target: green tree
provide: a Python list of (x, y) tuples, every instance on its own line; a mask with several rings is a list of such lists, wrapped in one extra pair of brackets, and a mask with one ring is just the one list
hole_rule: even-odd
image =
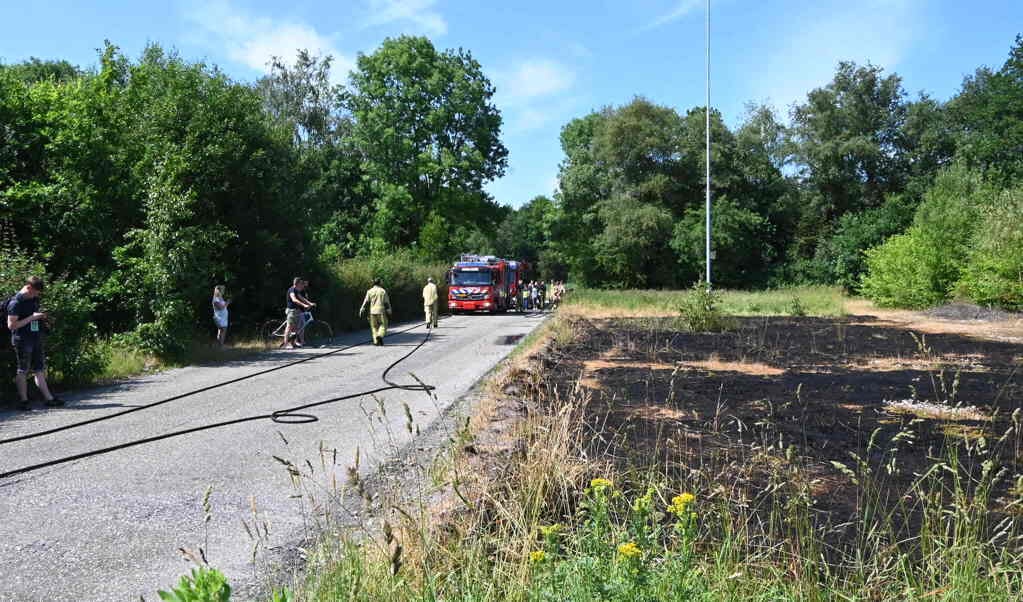
[(951, 119), (958, 133), (958, 144), (957, 155), (969, 165), (997, 174), (1003, 183), (1017, 182), (1023, 179), (1023, 123), (1023, 35), (1017, 35), (1007, 60), (999, 70), (993, 71), (987, 68), (979, 68), (975, 74), (966, 78), (959, 93), (950, 103)]
[(0, 64), (0, 71), (6, 71), (12, 76), (28, 84), (44, 81), (66, 83), (84, 76), (85, 74), (81, 69), (65, 60), (44, 60), (36, 57), (32, 57), (25, 61), (9, 65)]
[[(773, 258), (774, 249), (770, 243), (774, 234), (773, 227), (765, 217), (725, 196), (714, 199), (712, 210), (712, 243), (715, 256), (712, 266), (712, 280), (721, 286), (747, 288), (762, 284), (767, 275), (764, 268)], [(680, 269), (679, 278), (681, 282), (695, 283), (705, 277), (705, 207), (692, 207), (674, 226), (670, 244), (677, 254)]]
[(511, 258), (527, 261), (534, 264), (539, 261), (541, 253), (549, 247), (551, 238), (551, 227), (556, 217), (556, 208), (553, 200), (541, 195), (534, 198), (508, 215), (499, 228), (495, 237), (495, 246), (498, 254)]
[(329, 262), (356, 255), (366, 245), (372, 198), (362, 170), (361, 157), (352, 137), (354, 123), (343, 103), (343, 88), (331, 83), (332, 56), (316, 57), (300, 49), (292, 65), (277, 57), (272, 59), (268, 75), (258, 81), (256, 86), (263, 99), (266, 113), (275, 121), (292, 130), (297, 157), (294, 174), (295, 188), (299, 191), (296, 206), (302, 210), (310, 227), (307, 233), (320, 258)]
[(492, 101), (494, 88), (470, 53), (463, 50), (438, 52), (427, 38), (404, 36), (387, 40), (371, 55), (360, 54), (346, 101), (355, 119), (353, 135), (378, 204), (373, 231), (385, 246), (409, 245), (418, 239), (420, 230), (429, 213), (436, 212), (455, 223), (468, 219), (459, 211), (466, 202), (482, 205), (488, 200), (482, 188), (485, 183), (504, 174), (508, 152), (500, 140), (501, 115)]
[(595, 254), (592, 259), (603, 273), (605, 282), (624, 288), (671, 285), (674, 270), (667, 247), (672, 225), (672, 216), (666, 209), (626, 197), (610, 199), (599, 206), (599, 215), (604, 227), (593, 244)]
[(807, 197), (815, 204), (806, 210), (813, 218), (807, 226), (818, 234), (829, 230), (834, 220), (845, 213), (882, 205), (886, 194), (902, 191), (908, 170), (903, 132), (907, 111), (905, 95), (899, 75), (884, 75), (882, 68), (872, 65), (860, 66), (850, 62), (841, 62), (832, 81), (824, 87), (812, 90), (803, 104), (795, 107), (792, 112), (795, 153), (802, 180), (818, 194)]

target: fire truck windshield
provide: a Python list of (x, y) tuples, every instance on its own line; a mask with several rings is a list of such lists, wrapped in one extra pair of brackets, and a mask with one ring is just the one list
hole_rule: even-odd
[(491, 279), (491, 273), (489, 270), (469, 271), (454, 270), (452, 273), (452, 285), (459, 286), (488, 286), (492, 284)]

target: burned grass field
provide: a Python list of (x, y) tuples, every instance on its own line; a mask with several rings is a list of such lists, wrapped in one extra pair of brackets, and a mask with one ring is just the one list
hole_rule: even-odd
[(831, 318), (801, 317), (736, 318), (725, 333), (687, 333), (676, 318), (573, 318), (571, 340), (554, 348), (547, 359), (546, 399), (555, 404), (572, 402), (585, 456), (609, 460), (611, 470), (636, 483), (665, 482), (669, 490), (695, 491), (718, 518), (704, 521), (709, 541), (725, 538), (745, 549), (743, 556), (801, 571), (850, 572), (851, 579), (882, 588), (899, 571), (941, 572), (947, 565), (977, 553), (1019, 555), (1023, 507), (1023, 410), (1023, 347), (1016, 343), (941, 331), (932, 324), (924, 332), (894, 321), (857, 315)]
[[(308, 599), (333, 600), (341, 590), (352, 600), (665, 601), (993, 600), (1011, 602), (1023, 598), (1023, 357), (1018, 321), (952, 322), (930, 315), (872, 311), (840, 316), (856, 302), (829, 303), (834, 317), (785, 316), (733, 317), (717, 310), (697, 293), (672, 316), (662, 308), (610, 308), (580, 302), (561, 311), (521, 345), (518, 356), (488, 382), (473, 415), (431, 475), (437, 489), (409, 511), (390, 511), (384, 541), (375, 547), (349, 543), (331, 553)], [(696, 322), (721, 327), (721, 332), (698, 332)], [(773, 301), (799, 308), (782, 292)]]

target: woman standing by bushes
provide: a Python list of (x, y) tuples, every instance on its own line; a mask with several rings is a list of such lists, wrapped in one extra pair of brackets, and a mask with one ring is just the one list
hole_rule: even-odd
[(224, 285), (216, 285), (213, 291), (212, 305), (213, 309), (213, 320), (217, 328), (217, 341), (222, 347), (225, 343), (226, 333), (228, 326), (228, 306), (231, 302), (225, 299), (225, 289)]

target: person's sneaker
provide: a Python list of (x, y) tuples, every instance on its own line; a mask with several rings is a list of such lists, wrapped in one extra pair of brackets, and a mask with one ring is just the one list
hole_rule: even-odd
[(18, 401), (16, 408), (23, 411), (30, 411), (32, 408), (30, 401), (27, 400), (23, 401)]
[(45, 405), (49, 407), (61, 407), (65, 405), (65, 402), (59, 398), (55, 397), (50, 400), (45, 401)]

